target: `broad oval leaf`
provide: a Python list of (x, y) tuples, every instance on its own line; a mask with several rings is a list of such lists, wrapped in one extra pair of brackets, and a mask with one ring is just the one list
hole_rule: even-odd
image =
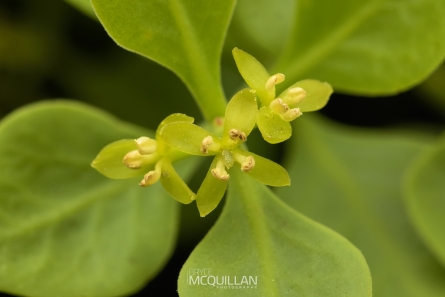
[[(365, 260), (360, 251), (338, 234), (292, 210), (278, 199), (267, 187), (248, 177), (240, 171), (233, 170), (226, 205), (219, 219), (203, 240), (194, 250), (180, 272), (178, 283), (178, 292), (181, 297), (236, 296), (274, 297), (289, 296), (334, 297), (371, 297), (371, 277)], [(209, 279), (216, 281), (222, 285), (208, 285)], [(209, 274), (214, 278), (200, 277), (203, 272)]]
[(6, 117), (0, 124), (0, 251), (0, 290), (16, 295), (55, 297), (101, 296), (105, 297), (127, 295), (136, 291), (154, 277), (167, 260), (173, 249), (177, 227), (177, 203), (164, 192), (160, 184), (147, 188), (139, 187), (134, 179), (121, 181), (109, 180), (88, 165), (103, 146), (117, 139), (138, 137), (152, 132), (123, 123), (101, 111), (83, 104), (66, 101), (42, 102), (25, 107)]
[(434, 147), (426, 150), (413, 164), (410, 168), (405, 185), (405, 196), (408, 209), (414, 225), (426, 244), (442, 263), (445, 268), (445, 231), (444, 233), (445, 220), (445, 138), (442, 138)]
[(274, 144), (282, 142), (290, 138), (292, 134), (292, 129), (290, 123), (285, 121), (281, 119), (281, 117), (274, 113), (267, 107), (262, 107), (259, 111), (257, 115), (257, 124), (260, 131), (264, 139), (268, 142)]
[(335, 89), (343, 92), (366, 95), (384, 95), (397, 93), (418, 83), (424, 79), (438, 66), (445, 56), (445, 2), (434, 0), (366, 0), (360, 1), (350, 0), (339, 2), (328, 0), (317, 1), (296, 1), (293, 30), (276, 68), (288, 77), (287, 82), (310, 77), (331, 83)]
[(220, 57), (223, 41), (234, 6), (235, 0), (207, 1), (203, 0), (185, 1), (180, 0), (156, 1), (133, 0), (129, 1), (115, 0), (92, 0), (92, 4), (99, 19), (109, 34), (120, 46), (149, 58), (170, 69), (178, 75), (186, 84), (194, 96), (204, 115), (209, 120), (224, 114), (226, 104), (220, 81)]
[(292, 138), (286, 151), (299, 153), (287, 155), (288, 169), (292, 182), (290, 187), (277, 188), (277, 193), (291, 206), (306, 215), (330, 227), (347, 238), (363, 252), (370, 268), (373, 280), (373, 295), (381, 297), (392, 297), (396, 296), (413, 297), (429, 296), (434, 297), (445, 297), (445, 271), (426, 249), (414, 231), (406, 213), (402, 198), (402, 179), (407, 166), (429, 142), (429, 137), (408, 133), (347, 128), (321, 118), (316, 118), (314, 114), (309, 114), (296, 121), (293, 128), (298, 137)]

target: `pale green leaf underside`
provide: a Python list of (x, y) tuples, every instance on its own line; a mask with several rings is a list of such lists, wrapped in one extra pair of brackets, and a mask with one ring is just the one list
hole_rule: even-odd
[(405, 196), (408, 209), (414, 225), (426, 244), (442, 263), (445, 267), (445, 190), (445, 138), (442, 138), (434, 148), (425, 151), (417, 161), (411, 166), (405, 186)]
[(173, 248), (177, 227), (177, 203), (164, 192), (160, 184), (147, 188), (138, 187), (138, 180), (131, 179), (123, 181), (109, 180), (90, 167), (90, 163), (103, 146), (117, 139), (132, 138), (151, 132), (123, 123), (101, 111), (85, 105), (68, 101), (53, 101), (35, 104), (21, 109), (6, 117), (0, 124), (0, 232), (0, 290), (13, 294), (39, 297), (118, 296), (135, 292), (155, 275), (165, 263)]
[[(242, 172), (233, 170), (226, 204), (222, 214), (215, 225), (192, 253), (182, 269), (178, 281), (178, 290), (181, 297), (235, 296), (276, 297), (289, 296), (334, 297), (371, 297), (371, 280), (368, 268), (362, 254), (346, 240), (331, 230), (311, 220), (292, 210), (279, 200), (263, 185), (248, 177)], [(230, 276), (233, 284), (235, 275), (239, 284), (244, 276), (258, 277), (256, 288), (227, 289), (189, 283), (189, 269), (198, 269), (209, 268), (215, 277)]]
[(339, 2), (328, 0), (318, 1), (298, 1), (296, 5), (293, 31), (276, 69), (291, 78), (289, 82), (305, 78), (311, 78), (327, 81), (336, 89), (344, 92), (367, 95), (381, 95), (399, 92), (410, 87), (426, 78), (445, 57), (445, 2), (440, 0), (368, 0), (360, 1), (350, 0)]
[(405, 169), (411, 161), (429, 142), (417, 135), (378, 131), (373, 132), (362, 129), (348, 129), (339, 125), (308, 114), (297, 120), (293, 127), (296, 137), (291, 139), (287, 151), (299, 153), (286, 156), (288, 163), (287, 167), (292, 182), (291, 187), (277, 188), (277, 193), (290, 205), (304, 214), (332, 228), (347, 238), (362, 251), (369, 265), (373, 279), (373, 296), (386, 297), (402, 296), (407, 297), (445, 297), (445, 272), (425, 248), (416, 235), (406, 215), (402, 199), (401, 184)]
[(234, 5), (234, 0), (213, 1), (199, 0), (190, 1), (172, 0), (156, 0), (152, 1), (136, 0), (127, 1), (117, 0), (92, 0), (93, 6), (101, 22), (110, 35), (118, 44), (127, 49), (145, 56), (172, 70), (185, 82), (197, 101), (206, 118), (210, 120), (217, 116), (223, 116), (225, 108), (225, 100), (220, 81), (220, 56), (224, 37)]

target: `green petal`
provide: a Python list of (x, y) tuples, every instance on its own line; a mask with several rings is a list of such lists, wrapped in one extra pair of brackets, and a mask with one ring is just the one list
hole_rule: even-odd
[(257, 124), (260, 131), (264, 139), (268, 142), (273, 144), (282, 142), (290, 138), (292, 134), (292, 129), (290, 123), (282, 120), (280, 116), (275, 114), (267, 107), (262, 107), (258, 113), (257, 118)]
[(306, 96), (303, 101), (294, 107), (299, 107), (302, 112), (316, 111), (322, 108), (326, 105), (328, 101), (330, 96), (333, 92), (332, 86), (325, 82), (321, 82), (317, 80), (310, 79), (306, 79), (298, 82), (294, 84), (290, 87), (281, 93), (278, 97), (284, 99), (286, 96), (288, 91), (292, 88), (300, 87), (306, 91)]
[(104, 175), (109, 178), (114, 179), (125, 179), (137, 177), (142, 176), (149, 171), (154, 167), (154, 163), (145, 165), (138, 169), (130, 169), (123, 163), (123, 159), (125, 155), (131, 151), (139, 149), (137, 145), (133, 139), (125, 139), (116, 141), (104, 147), (99, 153), (96, 158), (92, 161), (91, 166)]
[(290, 180), (289, 175), (285, 168), (278, 164), (268, 159), (255, 154), (250, 152), (245, 151), (238, 149), (233, 153), (239, 153), (245, 156), (252, 156), (255, 161), (255, 166), (248, 172), (244, 172), (253, 178), (266, 185), (278, 187), (290, 185)]
[(164, 161), (162, 165), (161, 183), (164, 188), (170, 195), (173, 198), (179, 202), (184, 204), (188, 204), (192, 202), (196, 198), (196, 194), (192, 191), (190, 189), (187, 185), (177, 173), (170, 162)]
[(195, 155), (204, 156), (217, 154), (210, 151), (206, 154), (202, 153), (200, 148), (203, 139), (208, 136), (212, 136), (215, 143), (220, 143), (219, 137), (218, 138), (199, 126), (190, 123), (182, 122), (174, 122), (169, 124), (164, 125), (160, 131), (160, 136), (167, 144), (176, 149), (185, 153)]
[(254, 127), (256, 121), (256, 117), (258, 110), (256, 99), (254, 92), (250, 89), (243, 89), (234, 95), (230, 101), (227, 107), (224, 122), (224, 130), (222, 140), (225, 143), (229, 143), (233, 142), (229, 136), (229, 131), (232, 129), (237, 129), (243, 132), (248, 136)]
[(168, 116), (160, 123), (156, 131), (156, 139), (158, 142), (158, 149), (161, 153), (166, 151), (166, 145), (165, 143), (160, 136), (160, 132), (162, 128), (166, 125), (170, 123), (177, 122), (184, 122), (192, 124), (194, 122), (194, 118), (180, 113), (176, 113)]
[(266, 83), (270, 76), (270, 75), (264, 67), (259, 61), (249, 54), (235, 47), (232, 51), (237, 67), (241, 75), (249, 86), (256, 91), (256, 93), (261, 100), (263, 105), (269, 105), (272, 100), (274, 100), (275, 94), (275, 86), (271, 91), (267, 91), (265, 87)]
[(217, 162), (219, 159), (219, 157), (215, 157), (208, 171), (206, 176), (201, 185), (198, 191), (196, 199), (198, 209), (201, 217), (205, 217), (207, 215), (216, 208), (219, 203), (223, 197), (228, 185), (228, 181), (223, 181), (216, 178), (212, 176), (211, 170), (216, 167)]

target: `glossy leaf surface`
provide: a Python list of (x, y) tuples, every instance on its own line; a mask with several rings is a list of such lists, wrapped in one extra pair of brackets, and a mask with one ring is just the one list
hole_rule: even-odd
[(106, 297), (129, 294), (138, 290), (162, 268), (172, 251), (177, 228), (177, 203), (164, 192), (160, 184), (147, 188), (139, 187), (134, 179), (119, 181), (108, 179), (90, 167), (90, 163), (103, 146), (117, 139), (137, 137), (151, 132), (119, 121), (110, 115), (83, 104), (66, 101), (54, 101), (35, 104), (18, 110), (3, 120), (0, 125), (0, 222), (0, 290), (16, 295), (54, 297), (102, 296)]
[(225, 113), (225, 100), (220, 81), (220, 55), (224, 37), (234, 5), (235, 0), (214, 1), (210, 2), (205, 0), (183, 1), (179, 0), (155, 1), (133, 0), (129, 1), (115, 0), (92, 0), (93, 6), (101, 22), (109, 34), (118, 44), (127, 49), (145, 56), (172, 70), (185, 82), (197, 101), (206, 118), (210, 120)]
[[(353, 245), (333, 231), (297, 213), (283, 203), (263, 185), (236, 170), (232, 170), (227, 201), (222, 214), (214, 226), (192, 253), (182, 269), (178, 281), (178, 290), (181, 297), (235, 296), (276, 297), (286, 296), (337, 297), (371, 297), (371, 280), (368, 268), (362, 255)], [(251, 286), (223, 285), (219, 287), (196, 283), (196, 269), (211, 269), (211, 273), (214, 277), (218, 276), (221, 284), (224, 276), (229, 277), (228, 283), (241, 284), (244, 275)], [(256, 285), (249, 277), (256, 278)], [(202, 279), (204, 283), (209, 279)]]
[(445, 138), (443, 138), (431, 149), (425, 151), (415, 163), (411, 166), (405, 186), (405, 196), (408, 209), (414, 225), (424, 241), (445, 267), (445, 231), (444, 233), (445, 222)]
[(332, 228), (347, 238), (363, 252), (370, 268), (373, 280), (373, 296), (392, 297), (396, 296), (415, 297), (429, 296), (434, 297), (445, 296), (445, 271), (426, 249), (414, 231), (405, 211), (402, 198), (402, 179), (408, 165), (429, 142), (419, 135), (399, 132), (372, 131), (348, 128), (309, 114), (296, 121), (293, 128), (296, 137), (291, 139), (287, 152), (299, 152), (295, 155), (287, 154), (287, 168), (292, 181), (291, 187), (277, 188), (277, 193), (291, 206), (306, 215)]
[(301, 79), (312, 78), (327, 81), (333, 85), (334, 89), (350, 93), (368, 95), (392, 94), (408, 88), (422, 81), (438, 66), (445, 56), (445, 2), (434, 0), (368, 0), (360, 1), (350, 0), (339, 2), (328, 0), (318, 1), (298, 1), (295, 5), (293, 31), (276, 69), (288, 75), (287, 83)]

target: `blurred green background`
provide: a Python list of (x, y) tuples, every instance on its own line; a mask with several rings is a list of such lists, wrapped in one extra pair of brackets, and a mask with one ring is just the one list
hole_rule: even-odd
[[(153, 62), (119, 48), (108, 36), (102, 26), (95, 20), (83, 14), (63, 1), (57, 0), (36, 1), (32, 0), (0, 0), (0, 118), (19, 107), (42, 99), (63, 98), (79, 100), (108, 111), (123, 120), (154, 129), (163, 118), (174, 112), (187, 113), (199, 122), (202, 118), (196, 105), (186, 88), (174, 74)], [(335, 94), (321, 113), (338, 122), (359, 127), (394, 128), (404, 128), (439, 133), (445, 124), (445, 66), (441, 66), (431, 77), (418, 87), (396, 96), (383, 98), (366, 98)], [(152, 293), (158, 296), (162, 291), (162, 296), (177, 296), (176, 283), (179, 271), (189, 254), (218, 217), (221, 207), (204, 219), (200, 218), (194, 204), (182, 207), (181, 231), (176, 251), (165, 269), (142, 291), (134, 296), (142, 296)], [(242, 86), (242, 81), (237, 72), (228, 46), (223, 55), (223, 81), (227, 98)], [(253, 151), (277, 161), (281, 161), (284, 145), (270, 146), (263, 141), (256, 130), (251, 138)], [(200, 172), (191, 183), (191, 188), (196, 190), (208, 164), (204, 164)]]

